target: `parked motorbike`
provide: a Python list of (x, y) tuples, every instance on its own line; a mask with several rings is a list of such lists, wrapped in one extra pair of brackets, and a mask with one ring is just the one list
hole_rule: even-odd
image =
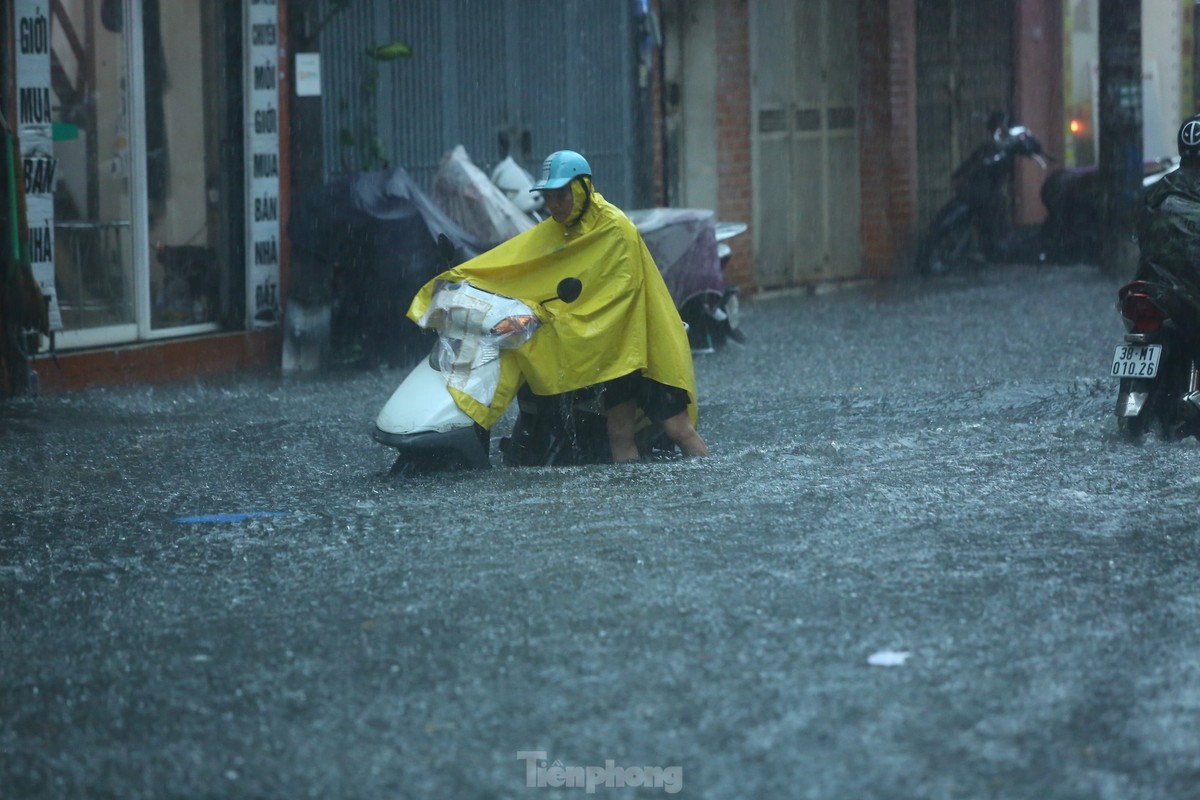
[(1126, 330), (1123, 343), (1117, 346), (1112, 360), (1111, 375), (1120, 379), (1115, 412), (1120, 433), (1134, 441), (1153, 430), (1166, 439), (1200, 435), (1200, 351), (1197, 347), (1199, 329), (1195, 320), (1200, 319), (1200, 304), (1182, 287), (1141, 280), (1136, 280), (1122, 287), (1118, 294), (1118, 305)]
[(450, 242), (455, 262), (480, 254), (492, 244), (473, 236), (430, 199), (403, 168), (347, 175), (297, 195), (287, 228), (293, 255), (285, 322), (284, 369), (321, 361), (321, 352), (340, 363), (407, 364), (428, 350), (431, 337), (405, 320), (406, 306), (418, 289), (441, 271), (444, 258), (438, 247), (439, 238)]
[[(721, 301), (716, 309), (706, 306), (706, 315), (714, 321), (709, 331), (709, 341), (716, 347), (722, 346), (729, 340), (742, 344), (746, 344), (746, 336), (740, 325), (740, 312), (739, 287), (726, 282)], [(732, 257), (732, 247), (724, 242), (745, 232), (748, 228), (747, 223), (718, 221), (716, 228), (716, 236), (718, 244), (718, 258), (723, 278), (727, 267)]]
[(1007, 189), (1017, 157), (1028, 157), (1045, 170), (1049, 157), (1033, 134), (1024, 126), (996, 127), (991, 139), (978, 147), (954, 172), (952, 178), (955, 194), (937, 213), (929, 230), (919, 243), (916, 268), (921, 275), (942, 275), (975, 260), (998, 261), (1010, 256)]
[(718, 222), (713, 211), (706, 209), (658, 208), (632, 210), (627, 214), (638, 229), (665, 281), (681, 317), (688, 326), (689, 343), (694, 353), (710, 353), (731, 341), (745, 344), (746, 338), (740, 327), (738, 286), (727, 284), (723, 274), (733, 252), (726, 241), (744, 232), (748, 227), (743, 223)]
[[(525, 200), (524, 206), (514, 202), (514, 194), (504, 189), (474, 164), (462, 145), (458, 145), (444, 155), (432, 180), (431, 195), (436, 204), (475, 239), (494, 246), (532, 227), (538, 221), (529, 212), (539, 205), (531, 199), (527, 184), (524, 199), (519, 192), (515, 193), (515, 200)], [(509, 157), (498, 168), (507, 162), (515, 169), (520, 169)]]
[[(1101, 255), (1104, 212), (1103, 203), (1104, 193), (1098, 166), (1093, 165), (1056, 170), (1047, 177), (1041, 189), (1041, 199), (1048, 213), (1040, 229), (1041, 260), (1059, 264), (1098, 263)], [(1143, 189), (1148, 188), (1179, 166), (1179, 156), (1147, 160), (1143, 164)]]

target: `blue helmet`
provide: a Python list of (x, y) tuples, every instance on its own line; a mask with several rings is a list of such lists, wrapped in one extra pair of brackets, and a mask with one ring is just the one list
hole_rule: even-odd
[(533, 185), (530, 191), (559, 188), (566, 185), (575, 178), (581, 176), (591, 176), (591, 168), (585, 158), (577, 152), (568, 150), (559, 150), (547, 157), (541, 168), (539, 180)]

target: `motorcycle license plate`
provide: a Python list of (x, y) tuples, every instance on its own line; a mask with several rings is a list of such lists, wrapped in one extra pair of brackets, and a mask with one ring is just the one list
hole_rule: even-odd
[(1154, 378), (1157, 374), (1162, 349), (1162, 345), (1121, 345), (1116, 348), (1113, 360), (1111, 372), (1112, 376), (1123, 378)]

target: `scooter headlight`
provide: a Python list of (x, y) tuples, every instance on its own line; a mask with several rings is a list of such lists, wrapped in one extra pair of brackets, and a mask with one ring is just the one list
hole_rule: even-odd
[(514, 315), (502, 319), (491, 328), (490, 332), (495, 335), (502, 336), (507, 336), (515, 334), (530, 333), (537, 327), (538, 323), (537, 317), (533, 315)]

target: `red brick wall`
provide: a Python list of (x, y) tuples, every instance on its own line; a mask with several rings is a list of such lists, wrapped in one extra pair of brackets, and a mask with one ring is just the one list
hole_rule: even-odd
[[(751, 125), (749, 9), (747, 0), (717, 0), (716, 16), (720, 23), (717, 39), (717, 84), (718, 108), (717, 112), (718, 160), (718, 217), (722, 220), (753, 224), (753, 191), (751, 150)], [(749, 230), (729, 242), (734, 253), (725, 276), (728, 283), (735, 284), (744, 291), (753, 291), (753, 231)]]
[(915, 59), (915, 0), (859, 0), (860, 114), (860, 167), (861, 173), (863, 274), (876, 278), (908, 273), (912, 259), (917, 213), (916, 82)]

